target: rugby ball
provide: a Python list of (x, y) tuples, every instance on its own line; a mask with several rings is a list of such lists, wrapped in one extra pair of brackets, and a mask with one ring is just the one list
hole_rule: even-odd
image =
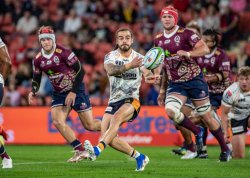
[(164, 50), (162, 48), (158, 47), (154, 47), (150, 49), (146, 54), (143, 60), (143, 64), (147, 69), (151, 70), (156, 68), (161, 64), (162, 64), (165, 57), (164, 52)]

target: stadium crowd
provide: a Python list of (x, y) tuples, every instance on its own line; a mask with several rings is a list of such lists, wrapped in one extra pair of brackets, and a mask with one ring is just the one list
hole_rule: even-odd
[[(109, 94), (109, 88), (108, 79), (103, 67), (104, 55), (114, 48), (114, 40), (112, 35), (119, 27), (124, 26), (131, 28), (136, 39), (133, 48), (144, 55), (153, 45), (153, 41), (154, 35), (162, 29), (159, 17), (160, 10), (165, 6), (171, 4), (179, 10), (180, 16), (178, 25), (184, 26), (190, 21), (195, 20), (203, 30), (210, 28), (217, 30), (220, 34), (220, 43), (222, 48), (226, 50), (231, 62), (232, 70), (232, 78), (239, 67), (246, 65), (250, 66), (250, 21), (250, 0), (163, 0), (159, 1), (155, 0), (118, 0), (114, 1), (104, 0), (18, 0), (2, 0), (0, 3), (0, 35), (8, 47), (13, 64), (11, 74), (6, 82), (5, 95), (3, 102), (3, 106), (28, 106), (27, 94), (31, 91), (32, 67), (32, 60), (39, 48), (37, 37), (37, 31), (40, 26), (52, 26), (56, 32), (57, 42), (68, 48), (72, 49), (79, 58), (85, 71), (84, 81), (87, 87), (92, 105), (107, 105)], [(157, 105), (158, 89), (156, 85), (150, 85), (143, 82), (141, 88), (141, 102), (145, 105)], [(43, 76), (39, 96), (33, 104), (35, 106), (50, 106), (51, 100), (50, 95), (52, 88), (46, 76)]]

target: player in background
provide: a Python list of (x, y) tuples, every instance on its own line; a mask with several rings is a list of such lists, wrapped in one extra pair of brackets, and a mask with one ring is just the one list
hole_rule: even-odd
[[(0, 37), (0, 105), (1, 105), (4, 93), (4, 82), (7, 78), (11, 70), (11, 60), (6, 46)], [(0, 142), (0, 155), (2, 159), (2, 168), (11, 168), (13, 167), (12, 163), (12, 159), (10, 157), (7, 153), (4, 147), (3, 143)], [(7, 139), (7, 134), (4, 130), (2, 126), (0, 124), (0, 136), (1, 134), (6, 141)]]
[(57, 44), (56, 43), (55, 35), (53, 29), (48, 26), (42, 26), (38, 31), (38, 37), (42, 48), (33, 61), (33, 71), (32, 90), (29, 94), (29, 103), (32, 103), (35, 96), (39, 89), (42, 73), (43, 72), (47, 75), (54, 89), (53, 96), (51, 111), (53, 123), (58, 130), (68, 143), (73, 147), (75, 154), (67, 162), (78, 162), (87, 157), (87, 153), (84, 149), (81, 142), (77, 139), (72, 129), (65, 122), (71, 110), (73, 109), (77, 112), (80, 119), (84, 128), (90, 131), (99, 131), (101, 127), (101, 121), (93, 119), (92, 112), (92, 108), (89, 99), (88, 95), (85, 94), (84, 84), (81, 82), (84, 76), (84, 72), (80, 62), (73, 52)]
[[(205, 43), (198, 35), (187, 29), (179, 27), (177, 24), (178, 18), (178, 11), (171, 6), (168, 6), (162, 9), (160, 17), (164, 28), (164, 31), (156, 36), (154, 43), (155, 45), (164, 49), (166, 54), (166, 58), (164, 62), (165, 68), (164, 72), (167, 73), (163, 77), (168, 78), (168, 86), (166, 82), (167, 80), (163, 78), (159, 94), (159, 104), (163, 105), (165, 100), (165, 107), (167, 115), (177, 124), (182, 126), (192, 131), (196, 136), (197, 152), (202, 151), (202, 140), (203, 132), (201, 128), (196, 126), (180, 111), (187, 98), (190, 98), (196, 109), (197, 113), (208, 126), (211, 133), (215, 136), (221, 147), (221, 153), (219, 159), (221, 161), (229, 161), (230, 155), (230, 151), (224, 140), (222, 129), (212, 116), (210, 102), (208, 96), (208, 86), (203, 77), (202, 71), (195, 61), (196, 56), (197, 57), (203, 56), (209, 53), (209, 49)], [(192, 150), (184, 159), (188, 159), (196, 154), (195, 150)]]
[[(209, 97), (212, 109), (213, 118), (221, 125), (221, 120), (217, 113), (217, 111), (221, 105), (222, 95), (225, 90), (230, 84), (229, 74), (230, 72), (230, 61), (226, 54), (222, 49), (218, 47), (218, 36), (217, 32), (211, 29), (208, 29), (203, 32), (202, 38), (205, 42), (209, 48), (210, 53), (204, 56), (196, 58), (197, 63), (200, 67), (203, 72), (205, 79), (208, 84), (209, 88)], [(204, 125), (203, 146), (202, 150), (197, 157), (202, 158), (208, 158), (207, 151), (206, 143), (207, 133), (207, 127), (208, 126)], [(191, 139), (191, 135), (187, 133), (188, 131), (184, 131), (180, 129), (184, 137), (186, 144)], [(190, 118), (197, 124), (201, 122), (201, 118), (192, 116)], [(187, 134), (189, 138), (187, 140)]]
[(233, 136), (232, 137), (232, 144), (233, 152), (232, 154), (233, 158), (245, 158), (245, 148), (246, 134), (249, 127), (250, 129), (250, 67), (246, 66), (240, 68), (238, 74), (238, 81), (229, 86), (224, 92), (222, 100), (222, 106), (221, 104), (222, 112), (221, 117), (222, 123), (224, 130), (224, 137), (226, 141), (228, 138), (228, 134), (227, 130), (228, 126), (228, 121), (230, 121)]
[(133, 35), (130, 29), (125, 28), (121, 28), (117, 30), (115, 37), (116, 37), (116, 48), (105, 56), (104, 63), (104, 67), (106, 71), (109, 78), (110, 86), (110, 95), (109, 104), (105, 111), (102, 122), (102, 130), (101, 128), (102, 137), (98, 145), (94, 147), (91, 144), (87, 139), (84, 144), (85, 149), (89, 151), (90, 157), (94, 161), (108, 145), (109, 145), (117, 150), (129, 155), (136, 160), (137, 164), (136, 171), (143, 171), (145, 167), (149, 162), (149, 158), (145, 155), (139, 152), (133, 148), (126, 142), (120, 139), (118, 135), (118, 131), (122, 124), (126, 122), (132, 122), (137, 116), (140, 110), (139, 91), (143, 74), (147, 83), (154, 83), (154, 78), (152, 72), (146, 69), (144, 66), (140, 67), (142, 63), (143, 56), (139, 53), (133, 50), (131, 46), (133, 42)]

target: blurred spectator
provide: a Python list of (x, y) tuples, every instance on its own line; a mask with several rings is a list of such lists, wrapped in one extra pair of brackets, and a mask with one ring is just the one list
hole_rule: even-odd
[(203, 30), (209, 29), (213, 29), (217, 31), (219, 31), (220, 27), (220, 18), (217, 10), (215, 5), (213, 4), (209, 4), (207, 8), (207, 11), (206, 16), (203, 23)]
[(79, 30), (82, 24), (81, 18), (77, 16), (75, 10), (73, 9), (71, 9), (69, 13), (69, 16), (66, 18), (64, 26), (64, 32), (67, 33), (74, 33), (78, 30)]
[(17, 25), (17, 31), (21, 33), (22, 34), (28, 34), (26, 35), (30, 34), (35, 31), (38, 27), (38, 20), (36, 16), (31, 15), (31, 12), (27, 10), (23, 13), (25, 14), (18, 20)]

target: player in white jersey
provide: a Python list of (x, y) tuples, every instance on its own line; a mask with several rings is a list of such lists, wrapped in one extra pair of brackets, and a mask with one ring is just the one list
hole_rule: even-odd
[(152, 73), (144, 67), (140, 67), (142, 63), (143, 56), (132, 49), (131, 46), (133, 42), (133, 37), (132, 33), (129, 29), (125, 28), (120, 28), (116, 33), (116, 42), (117, 46), (115, 50), (109, 53), (105, 56), (104, 67), (108, 75), (110, 83), (110, 98), (108, 107), (107, 107), (102, 121), (101, 128), (102, 137), (101, 140), (97, 146), (93, 147), (87, 139), (84, 144), (85, 148), (89, 153), (92, 160), (95, 160), (105, 148), (108, 144), (109, 145), (117, 150), (129, 155), (135, 159), (137, 163), (136, 171), (143, 171), (149, 160), (147, 156), (140, 153), (133, 148), (126, 142), (122, 140), (118, 137), (118, 131), (121, 125), (126, 122), (130, 122), (134, 120), (137, 116), (140, 110), (139, 91), (143, 74), (147, 83), (151, 83), (155, 81)]
[(222, 104), (222, 113), (221, 117), (224, 130), (224, 138), (226, 139), (228, 138), (228, 134), (227, 130), (228, 122), (230, 119), (233, 136), (232, 139), (233, 154), (233, 158), (245, 158), (245, 145), (246, 133), (250, 125), (250, 71), (250, 67), (246, 66), (248, 67), (243, 67), (239, 69), (238, 78), (238, 82), (234, 83), (226, 89), (223, 95)]
[[(6, 79), (9, 74), (11, 67), (11, 60), (6, 46), (0, 37), (0, 106), (1, 104), (4, 92), (4, 80)], [(2, 159), (2, 168), (12, 168), (12, 160), (7, 153), (3, 145), (0, 140), (0, 156)], [(5, 140), (7, 139), (7, 135), (2, 126), (0, 124), (0, 135), (2, 135)]]

